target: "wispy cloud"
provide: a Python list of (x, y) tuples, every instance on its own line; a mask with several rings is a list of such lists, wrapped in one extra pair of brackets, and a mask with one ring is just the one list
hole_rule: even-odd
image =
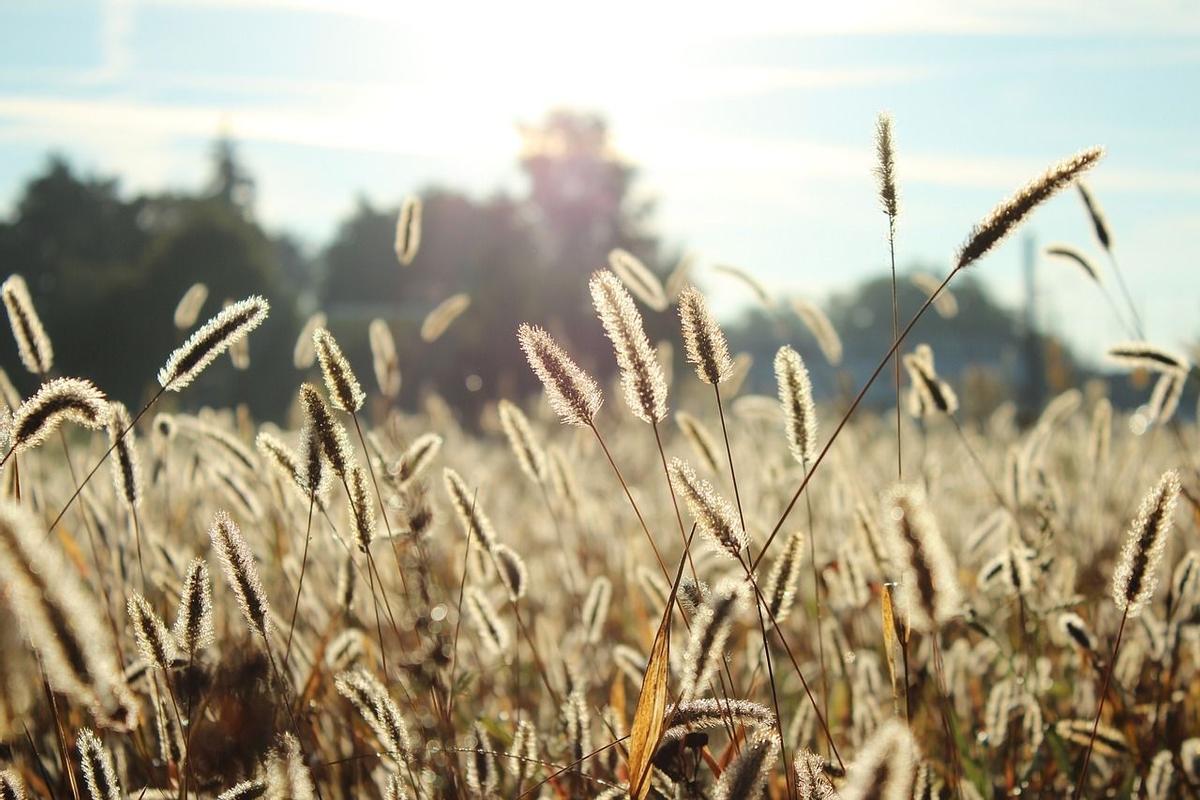
[[(851, 3), (780, 3), (769, 0), (744, 0), (734, 9), (726, 4), (683, 3), (678, 0), (649, 4), (636, 0), (610, 0), (592, 22), (603, 25), (607, 19), (670, 32), (692, 40), (716, 37), (749, 36), (912, 33), (952, 33), (1093, 35), (1105, 33), (1183, 35), (1200, 31), (1200, 21), (1190, 4), (1163, 0), (1143, 0), (1132, 14), (1128, 3), (1117, 0), (1062, 0), (1052, 4), (1039, 0), (910, 0), (901, 4), (890, 0), (863, 0)], [(400, 3), (389, 0), (159, 0), (174, 5), (228, 9), (269, 8), (397, 22), (416, 27), (459, 26), (462, 22), (461, 9), (454, 4)], [(527, 24), (563, 12), (563, 4), (554, 0), (517, 0), (500, 4), (482, 4), (474, 10), (473, 24)]]

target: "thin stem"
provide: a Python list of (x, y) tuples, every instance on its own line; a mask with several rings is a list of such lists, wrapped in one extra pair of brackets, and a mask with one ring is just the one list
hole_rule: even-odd
[[(468, 526), (467, 539), (462, 565), (462, 575), (459, 588), (457, 604), (458, 612), (455, 628), (452, 650), (452, 658), (447, 689), (448, 698), (446, 714), (448, 721), (453, 710), (454, 698), (454, 683), (457, 661), (457, 650), (462, 618), (463, 600), (468, 573), (468, 561), (471, 548), (471, 543), (474, 537), (474, 524)], [(474, 497), (472, 503), (472, 513), (474, 510)]]
[(147, 593), (147, 584), (142, 553), (140, 523), (136, 508), (131, 505), (129, 507), (129, 513), (132, 520), (135, 538), (135, 544), (143, 595)]
[(290, 654), (300, 598), (306, 572), (307, 559), (311, 535), (311, 526), (316, 493), (312, 492), (310, 496), (310, 502), (308, 510), (301, 571), (298, 582), (291, 618), (282, 669), (287, 670), (290, 659)]
[[(273, 655), (268, 638), (264, 632), (263, 636), (264, 646), (273, 673), (284, 695), (284, 705), (288, 714), (292, 727), (295, 732), (297, 743), (306, 764), (310, 761), (305, 747), (300, 729), (293, 711), (288, 689), (288, 685), (284, 682)], [(313, 785), (319, 799), (324, 800), (318, 782), (314, 781)]]
[[(782, 716), (779, 703), (768, 636), (761, 606), (756, 603), (756, 608), (762, 640), (764, 657), (767, 669), (776, 721), (776, 725), (780, 740), (789, 797), (794, 794), (791, 762), (787, 747), (785, 734), (782, 727)], [(726, 421), (724, 416), (719, 384), (714, 383), (713, 387), (720, 420), (741, 528), (747, 543), (747, 555), (752, 558), (752, 545), (746, 525)]]
[[(683, 521), (665, 457), (665, 453), (656, 421), (652, 422), (652, 427), (665, 478), (678, 524), (681, 539), (686, 549), (687, 535)], [(686, 551), (689, 566), (694, 581), (699, 582), (698, 576), (693, 560), (690, 555), (690, 551)]]
[(818, 469), (842, 431), (887, 363), (916, 324), (927, 311), (958, 272), (957, 268), (952, 270), (937, 288), (926, 300), (893, 343), (856, 396), (834, 430), (831, 436), (819, 453), (770, 534), (762, 550), (751, 566), (752, 571), (757, 569), (759, 563), (779, 533), (799, 498)]
[[(824, 644), (823, 608), (822, 597), (822, 584), (819, 569), (816, 562), (815, 535), (811, 500), (811, 496), (806, 493), (805, 498), (809, 533), (808, 538), (810, 554), (810, 564), (813, 581), (813, 594), (816, 622), (816, 632), (818, 647), (818, 656), (821, 673), (823, 700), (823, 707), (827, 719), (829, 715), (829, 697), (830, 693), (827, 672), (827, 663)], [(807, 472), (807, 463), (804, 467)]]
[[(101, 565), (96, 544), (96, 536), (89, 515), (80, 508), (78, 515), (83, 522), (88, 535), (93, 564), (96, 570), (98, 583), (104, 602), (106, 614), (111, 627), (118, 656), (123, 663), (124, 659), (114, 613), (112, 607), (112, 601)], [(75, 486), (79, 486), (65, 434), (59, 429), (60, 439), (67, 464)], [(18, 463), (14, 458), (14, 473)]]
[(1144, 339), (1145, 335), (1141, 320), (1131, 295), (1125, 282), (1114, 253), (1107, 246), (1105, 249), (1114, 273), (1117, 278), (1118, 285), (1130, 311), (1134, 328), (1139, 338)]
[(826, 718), (816, 700), (797, 660), (781, 630), (779, 624), (766, 599), (762, 594), (752, 569), (741, 563), (746, 572), (746, 576), (755, 592), (757, 601), (766, 611), (774, 632), (783, 646), (796, 673), (799, 678), (833, 754), (840, 766), (844, 769), (845, 765), (838, 751), (827, 723)]
[(373, 465), (369, 450), (356, 413), (351, 411), (351, 416), (360, 442), (376, 494), (378, 503), (396, 563), (397, 572), (400, 577), (406, 600), (411, 604), (411, 600), (395, 539), (390, 525), (390, 521)]
[(1081, 797), (1101, 717), (1126, 623), (1128, 618), (1129, 609), (1127, 605), (1123, 613), (1117, 635), (1108, 661), (1102, 690), (1099, 698), (1097, 711), (1089, 741), (1085, 754), (1082, 768), (1078, 777), (1073, 795), (1073, 800), (1077, 800)]
[[(897, 457), (897, 480), (903, 480), (901, 405), (900, 355), (898, 350), (892, 354), (894, 370), (896, 407), (895, 412)], [(893, 341), (897, 340), (899, 311), (898, 306), (895, 258), (895, 219), (889, 216), (889, 234), (888, 238), (891, 272), (892, 330)]]
[(651, 534), (622, 474), (614, 460), (598, 429), (594, 424), (589, 424), (621, 486), (651, 546), (659, 566), (665, 577), (669, 575), (668, 571)]
[[(158, 401), (165, 392), (165, 388), (160, 388), (156, 394), (148, 401), (132, 420), (128, 426), (115, 437), (113, 442), (90, 471), (49, 526), (46, 534), (47, 538), (58, 524), (67, 511), (116, 447), (123, 437), (134, 428), (143, 415)], [(15, 449), (15, 444), (0, 462), (1, 468)]]

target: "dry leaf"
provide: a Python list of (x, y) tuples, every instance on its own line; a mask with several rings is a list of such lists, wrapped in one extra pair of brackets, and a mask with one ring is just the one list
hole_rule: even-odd
[(630, 795), (635, 800), (643, 800), (648, 794), (651, 784), (649, 777), (654, 753), (662, 734), (665, 724), (669, 666), (670, 617), (669, 613), (664, 616), (655, 639), (642, 683), (630, 737), (628, 764)]
[(895, 666), (896, 637), (890, 586), (883, 585), (881, 595), (881, 613), (885, 655), (891, 683), (894, 705), (898, 706), (897, 678)]

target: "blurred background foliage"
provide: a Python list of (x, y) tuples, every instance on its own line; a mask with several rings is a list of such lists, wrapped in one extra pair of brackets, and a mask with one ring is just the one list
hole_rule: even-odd
[[(54, 343), (59, 373), (89, 377), (112, 395), (134, 406), (153, 390), (154, 374), (169, 351), (187, 334), (173, 328), (173, 309), (189, 285), (202, 280), (211, 290), (201, 320), (227, 300), (259, 292), (273, 303), (271, 319), (251, 340), (251, 369), (239, 372), (227, 363), (210, 371), (180, 400), (188, 407), (244, 403), (258, 416), (277, 419), (286, 411), (301, 377), (292, 365), (293, 343), (309, 313), (322, 309), (364, 383), (372, 382), (366, 326), (375, 317), (387, 320), (395, 335), (403, 381), (400, 405), (414, 408), (430, 390), (441, 394), (469, 425), (485, 403), (501, 396), (520, 397), (536, 388), (514, 339), (519, 321), (537, 322), (565, 341), (587, 369), (609, 377), (616, 367), (588, 301), (586, 279), (615, 247), (626, 248), (664, 279), (684, 255), (682, 248), (664, 243), (655, 232), (653, 202), (637, 183), (637, 168), (613, 151), (605, 120), (594, 114), (556, 111), (521, 129), (523, 193), (473, 197), (446, 185), (425, 187), (421, 249), (413, 266), (401, 268), (393, 253), (395, 222), (404, 186), (385, 205), (361, 196), (328, 244), (307, 249), (286, 233), (265, 230), (255, 218), (253, 177), (228, 139), (214, 143), (209, 184), (194, 191), (125, 197), (116, 178), (82, 175), (59, 155), (28, 182), (11, 218), (0, 223), (0, 265), (25, 276)], [(1019, 398), (1036, 408), (1044, 394), (1080, 379), (1074, 360), (1061, 344), (1024, 330), (1016, 314), (997, 305), (969, 276), (954, 285), (960, 312), (951, 320), (930, 313), (910, 341), (928, 341), (937, 353), (939, 372), (972, 386), (967, 412), (985, 414), (1005, 399)], [(827, 368), (815, 342), (781, 296), (770, 313), (758, 305), (725, 322), (733, 346), (755, 358), (747, 388), (772, 393), (771, 357), (782, 342), (792, 343), (812, 365), (817, 391), (827, 399), (848, 393), (865, 379), (890, 340), (891, 282), (882, 274), (830, 299), (825, 308), (844, 341), (845, 359), (838, 369)], [(417, 335), (422, 319), (435, 305), (457, 291), (471, 295), (471, 307), (442, 339), (427, 345)], [(11, 337), (4, 337), (0, 361), (23, 393), (33, 392), (35, 380), (21, 370)], [(645, 312), (651, 338), (678, 342), (677, 321), (672, 307), (663, 313)], [(902, 278), (899, 300), (904, 320), (925, 300), (924, 292)], [(733, 284), (704, 281), (700, 287), (716, 299)], [(882, 380), (871, 400), (887, 404), (890, 387)]]

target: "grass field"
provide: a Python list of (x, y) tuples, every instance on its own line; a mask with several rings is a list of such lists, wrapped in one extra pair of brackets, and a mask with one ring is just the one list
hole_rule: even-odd
[[(930, 350), (906, 339), (894, 360), (882, 336), (877, 380), (894, 387), (899, 413), (860, 408), (853, 396), (813, 405), (807, 364), (786, 344), (775, 358), (778, 395), (751, 395), (700, 292), (657, 277), (622, 253), (587, 286), (615, 353), (621, 385), (601, 386), (538, 323), (495, 335), (524, 350), (549, 400), (511, 398), (466, 421), (435, 394), (415, 414), (393, 408), (400, 370), (387, 326), (370, 326), (375, 364), (349, 364), (326, 328), (307, 329), (297, 348), (297, 401), (289, 430), (257, 422), (239, 408), (168, 414), (161, 399), (182, 392), (203, 369), (226, 369), (270, 311), (257, 297), (227, 307), (171, 354), (157, 378), (161, 390), (144, 409), (125, 409), (82, 378), (53, 378), (53, 350), (21, 279), (9, 278), (3, 293), (24, 365), (44, 382), (37, 395), (19, 398), (7, 380), (0, 565), (5, 624), (0, 626), (0, 798), (653, 797), (657, 798), (1200, 797), (1200, 573), (1195, 426), (1175, 410), (1191, 367), (1178, 356), (1136, 340), (1113, 356), (1157, 381), (1145, 408), (1115, 411), (1099, 384), (1064, 391), (1022, 428), (1010, 403), (983, 419), (965, 419)], [(1045, 199), (1069, 186), (1101, 157), (1097, 149), (1060, 163), (1005, 201), (968, 236), (946, 285), (983, 256)], [(694, 369), (667, 369), (643, 331), (640, 308), (678, 307), (680, 348)], [(454, 319), (485, 299), (455, 295), (424, 321), (422, 339), (454, 336)], [(408, 202), (397, 233), (399, 261), (409, 263), (419, 244), (420, 207)], [(898, 214), (888, 135), (880, 128), (881, 201), (889, 221)], [(807, 319), (828, 355), (838, 336), (815, 308)], [(193, 291), (175, 316), (183, 329), (195, 324)]]

